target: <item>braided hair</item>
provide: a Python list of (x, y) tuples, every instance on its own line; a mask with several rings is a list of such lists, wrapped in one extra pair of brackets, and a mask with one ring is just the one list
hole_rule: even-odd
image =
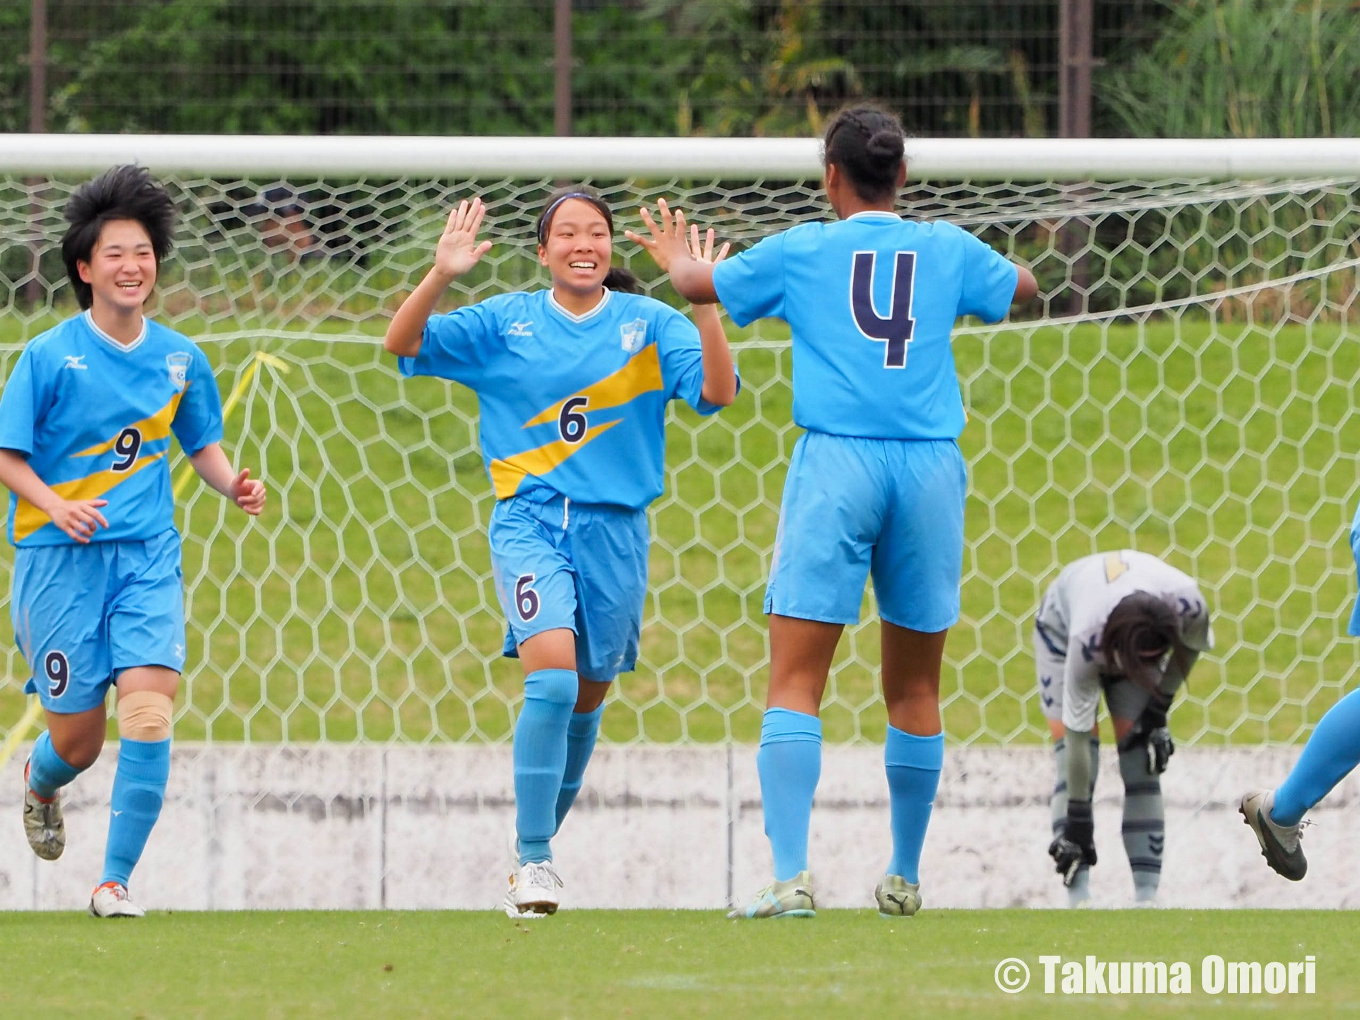
[(893, 113), (873, 105), (862, 104), (842, 108), (829, 121), (823, 140), (823, 165), (836, 165), (847, 177), (857, 195), (866, 202), (879, 202), (892, 197), (896, 190), (898, 174), (904, 160), (905, 138), (901, 123)]

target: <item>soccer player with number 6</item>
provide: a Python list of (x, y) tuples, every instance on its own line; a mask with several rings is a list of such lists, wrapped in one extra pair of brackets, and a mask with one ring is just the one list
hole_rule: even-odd
[[(524, 701), (513, 736), (516, 819), (515, 860), (503, 906), (510, 917), (540, 917), (557, 911), (562, 884), (549, 845), (580, 790), (610, 682), (636, 665), (647, 580), (649, 529), (646, 508), (662, 491), (666, 405), (677, 397), (705, 415), (733, 402), (739, 386), (723, 327), (714, 308), (696, 309), (695, 324), (659, 300), (637, 294), (633, 274), (611, 267), (613, 213), (595, 191), (578, 185), (552, 195), (537, 221), (538, 258), (551, 274), (551, 289), (501, 294), (443, 315), (432, 314), (447, 286), (474, 267), (491, 246), (477, 237), (486, 212), (480, 198), (462, 202), (450, 214), (430, 271), (393, 317), (384, 342), (404, 375), (430, 375), (455, 380), (478, 393), (480, 441), (496, 500), (488, 532), (497, 590), (509, 622), (504, 653), (521, 659), (526, 675)], [(694, 233), (670, 238), (707, 265), (724, 257)]]
[(821, 765), (820, 705), (842, 627), (858, 620), (866, 576), (872, 576), (882, 621), (882, 683), (889, 719), (885, 755), (891, 810), (893, 856), (875, 893), (880, 913), (888, 917), (914, 914), (920, 908), (918, 865), (945, 753), (939, 703), (940, 670), (947, 629), (959, 618), (966, 469), (956, 441), (966, 421), (950, 343), (956, 317), (972, 314), (993, 323), (1038, 292), (1033, 276), (952, 223), (905, 220), (896, 211), (896, 197), (906, 181), (905, 139), (896, 117), (871, 105), (838, 111), (828, 124), (824, 142), (825, 190), (839, 223), (801, 223), (715, 266), (692, 259), (662, 202), (659, 225), (644, 211), (652, 237), (642, 238), (682, 295), (693, 302), (721, 302), (739, 326), (762, 317), (781, 318), (791, 326), (795, 422), (804, 428), (789, 465), (765, 606), (770, 616), (770, 685), (757, 763), (776, 880), (733, 917), (813, 916), (816, 899), (806, 860), (810, 814)]
[(96, 761), (105, 741), (107, 688), (116, 686), (120, 742), (103, 876), (92, 894), (89, 911), (97, 917), (138, 917), (145, 912), (128, 897), (128, 881), (160, 812), (169, 773), (172, 708), (186, 654), (182, 575), (168, 462), (172, 432), (202, 479), (250, 515), (260, 514), (266, 496), (264, 484), (234, 469), (222, 449), (222, 408), (211, 366), (193, 341), (144, 317), (161, 262), (170, 249), (175, 211), (171, 197), (142, 167), (119, 166), (77, 189), (66, 206), (62, 255), (82, 312), (28, 342), (0, 393), (0, 482), (10, 490), (8, 536), (16, 547), (11, 609), (17, 641), (34, 674), (26, 689), (40, 698), (49, 728), (36, 740), (25, 771), (24, 826), (36, 856), (53, 861), (65, 850), (65, 832), (58, 791)]

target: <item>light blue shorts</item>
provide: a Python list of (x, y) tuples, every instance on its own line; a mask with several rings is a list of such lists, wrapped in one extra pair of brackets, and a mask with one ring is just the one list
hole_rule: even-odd
[(13, 623), (19, 645), (33, 673), (24, 690), (38, 694), (44, 709), (61, 715), (82, 712), (104, 704), (108, 688), (122, 670), (138, 666), (160, 666), (182, 672), (185, 655), (185, 622), (179, 534), (172, 529), (148, 541), (121, 541), (16, 548), (11, 606)]
[(765, 602), (766, 613), (831, 623), (857, 623), (867, 576), (872, 576), (880, 614), (887, 623), (923, 632), (946, 630), (958, 620), (963, 549), (963, 522), (967, 475), (962, 455), (954, 441), (864, 439), (808, 432), (796, 444), (784, 489), (776, 547)]
[(576, 504), (560, 496), (544, 503), (516, 496), (497, 503), (490, 518), (489, 537), (497, 591), (509, 623), (503, 654), (516, 658), (518, 644), (543, 631), (564, 627), (576, 633), (577, 671), (583, 679), (609, 683), (619, 673), (635, 669), (647, 583), (649, 528), (646, 511), (598, 504)]

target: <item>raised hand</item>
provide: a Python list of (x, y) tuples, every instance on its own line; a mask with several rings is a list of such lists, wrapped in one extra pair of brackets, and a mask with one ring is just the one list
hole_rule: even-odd
[(107, 521), (98, 508), (106, 506), (108, 501), (104, 499), (69, 501), (63, 500), (53, 508), (50, 514), (52, 521), (60, 530), (80, 544), (88, 544), (97, 527), (109, 528)]
[(477, 236), (485, 216), (485, 206), (479, 196), (469, 201), (463, 199), (451, 213), (436, 249), (435, 258), (435, 271), (451, 280), (466, 274), (491, 248), (491, 241), (478, 242)]
[[(650, 235), (646, 237), (631, 230), (625, 230), (625, 236), (645, 248), (660, 268), (668, 273), (673, 262), (699, 258), (691, 249), (690, 239), (686, 236), (686, 221), (682, 210), (676, 210), (673, 215), (665, 199), (661, 197), (657, 204), (659, 224), (646, 207), (639, 209), (640, 216)], [(697, 241), (697, 227), (694, 235)]]
[(701, 246), (699, 228), (696, 224), (691, 224), (689, 234), (689, 250), (691, 255), (695, 260), (715, 264), (725, 258), (730, 249), (730, 242), (724, 242), (715, 257), (713, 251), (715, 233), (713, 229), (709, 228), (706, 233), (705, 241)]

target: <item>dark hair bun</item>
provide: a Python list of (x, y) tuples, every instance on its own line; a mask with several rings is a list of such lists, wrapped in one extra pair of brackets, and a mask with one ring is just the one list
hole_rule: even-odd
[(866, 152), (875, 162), (888, 163), (894, 164), (902, 160), (905, 149), (903, 136), (899, 131), (878, 130), (868, 140), (866, 144)]
[(834, 165), (843, 172), (860, 198), (870, 202), (882, 202), (891, 199), (899, 186), (898, 176), (904, 163), (905, 143), (904, 131), (898, 118), (886, 109), (870, 104), (843, 107), (828, 122), (823, 144), (823, 161), (826, 166)]

